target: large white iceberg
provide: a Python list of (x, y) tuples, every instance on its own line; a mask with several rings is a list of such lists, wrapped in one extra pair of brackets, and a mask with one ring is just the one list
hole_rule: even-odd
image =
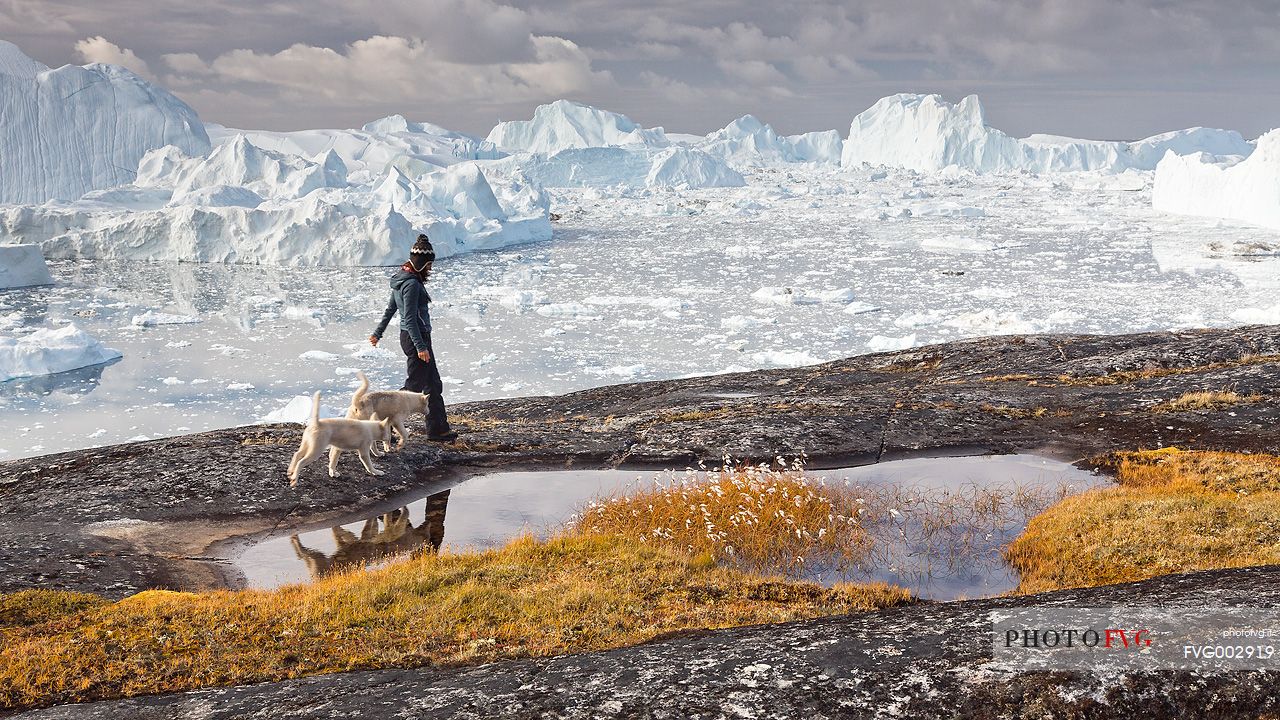
[(424, 122), (411, 122), (399, 114), (365, 124), (360, 130), (325, 129), (284, 132), (237, 130), (211, 124), (207, 126), (211, 140), (217, 145), (236, 142), (242, 136), (260, 148), (320, 161), (331, 155), (342, 162), (352, 181), (369, 181), (384, 174), (388, 166), (394, 166), (412, 178), (467, 160), (495, 159), (505, 155), (490, 142)]
[(90, 191), (131, 182), (140, 158), (150, 150), (171, 144), (190, 154), (204, 154), (210, 149), (209, 139), (195, 112), (167, 91), (149, 83), (122, 67), (104, 64), (66, 66), (53, 70), (28, 57), (11, 43), (0, 41), (0, 203), (39, 203), (52, 199), (75, 199)]
[(779, 136), (772, 127), (751, 115), (745, 115), (722, 129), (709, 134), (700, 142), (694, 143), (696, 148), (738, 167), (759, 167), (789, 163), (840, 164), (843, 142), (837, 130), (790, 136)]
[(484, 164), (488, 168), (517, 170), (541, 187), (550, 188), (585, 187), (668, 188), (742, 187), (746, 184), (745, 178), (718, 158), (695, 149), (676, 146), (658, 149), (641, 146), (566, 149), (549, 156), (538, 153), (523, 153), (498, 161)]
[(53, 280), (50, 274), (39, 247), (34, 245), (0, 245), (0, 290), (15, 288), (52, 284)]
[(1155, 209), (1173, 213), (1226, 218), (1268, 227), (1280, 229), (1280, 130), (1274, 130), (1257, 140), (1257, 148), (1246, 160), (1235, 157), (1218, 157), (1208, 153), (1198, 153), (1182, 156), (1169, 152), (1157, 165), (1151, 203)]
[(418, 231), (431, 235), (439, 257), (550, 238), (547, 196), (513, 171), (482, 170), (475, 161), (462, 162), (412, 178), (391, 163), (368, 184), (350, 184), (342, 158), (331, 152), (315, 161), (262, 149), (242, 136), (224, 143), (207, 156), (190, 157), (172, 146), (153, 151), (140, 160), (137, 183), (87, 195), (77, 201), (0, 209), (0, 234), (41, 245), (47, 257), (80, 257), (286, 265), (394, 265), (403, 262)]
[(848, 167), (866, 163), (930, 172), (953, 166), (980, 172), (1028, 171), (1038, 173), (1084, 171), (1122, 172), (1128, 169), (1151, 170), (1167, 150), (1182, 154), (1203, 150), (1216, 155), (1247, 155), (1254, 149), (1238, 132), (1198, 128), (1166, 133), (1132, 143), (1084, 140), (1037, 134), (1021, 140), (986, 125), (980, 100), (971, 94), (956, 105), (947, 102), (937, 95), (899, 94), (882, 99), (854, 119), (843, 147), (842, 165)]
[(566, 100), (559, 100), (536, 108), (532, 120), (500, 122), (489, 133), (487, 140), (502, 149), (511, 152), (531, 152), (551, 155), (567, 149), (632, 145), (664, 147), (670, 144), (662, 128), (645, 129), (623, 115)]
[(106, 347), (98, 340), (79, 329), (73, 323), (59, 329), (41, 329), (19, 338), (0, 336), (0, 382), (21, 378), (53, 374), (105, 363), (122, 357), (119, 351)]

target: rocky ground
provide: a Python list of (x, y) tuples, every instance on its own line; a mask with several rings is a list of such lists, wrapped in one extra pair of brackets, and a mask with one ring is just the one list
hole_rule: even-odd
[[(366, 515), (490, 469), (681, 465), (723, 457), (758, 460), (807, 454), (810, 466), (842, 466), (918, 453), (1031, 451), (1075, 461), (1109, 450), (1166, 446), (1280, 452), (1280, 326), (1256, 327), (1118, 336), (1013, 336), (974, 340), (843, 360), (818, 366), (605, 387), (562, 396), (489, 401), (450, 408), (462, 438), (450, 446), (417, 442), (380, 462), (387, 475), (328, 478), (319, 462), (309, 468), (295, 491), (284, 477), (301, 432), (297, 426), (248, 427), (0, 463), (0, 592), (36, 587), (86, 590), (117, 598), (147, 587), (194, 589), (234, 584), (235, 579), (209, 547), (231, 536), (258, 536), (333, 519)], [(191, 703), (260, 702), (252, 697), (313, 701), (319, 687), (337, 693), (409, 682), (418, 698), (451, 683), (493, 682), (492, 698), (510, 697), (511, 716), (537, 716), (540, 706), (516, 681), (527, 674), (573, 684), (597, 672), (626, 688), (639, 687), (640, 671), (627, 663), (653, 662), (683, 678), (702, 662), (721, 663), (729, 647), (756, 637), (761, 649), (794, 637), (892, 634), (911, 612), (940, 622), (955, 612), (976, 619), (988, 602), (1052, 603), (1069, 594), (931, 606), (789, 626), (715, 633), (599, 655), (578, 671), (575, 658), (455, 672), (403, 671), (337, 676), (198, 696)], [(897, 700), (854, 678), (819, 686), (797, 666), (797, 684), (777, 694), (779, 715), (856, 714), (927, 696), (926, 688), (969, 687), (954, 671), (976, 657), (937, 639), (911, 652), (935, 655), (915, 691), (895, 680)], [(1221, 695), (1221, 687), (1155, 678), (1127, 678), (1096, 692), (1079, 685), (1082, 698), (1114, 693), (1206, 710), (1199, 693)], [(1204, 574), (1080, 592), (1099, 604), (1169, 592), (1190, 602), (1232, 574)], [(717, 716), (741, 689), (738, 677), (707, 673), (704, 684), (672, 699), (692, 715)], [(576, 696), (548, 690), (546, 712), (555, 715), (645, 715), (642, 704), (588, 705), (609, 693), (578, 688)], [(1261, 399), (1226, 409), (1157, 414), (1151, 408), (1187, 392), (1228, 389)], [(1238, 600), (1275, 606), (1277, 573), (1260, 569), (1239, 575), (1258, 590)], [(1272, 707), (1280, 690), (1259, 691), (1249, 676), (1223, 680), (1251, 709)], [(895, 679), (890, 667), (850, 649), (845, 670), (866, 666)], [(454, 714), (501, 715), (506, 705), (466, 706), (454, 705)], [(971, 696), (985, 707), (996, 699), (991, 688)], [(1026, 681), (1015, 679), (1008, 693), (1031, 693)], [(743, 707), (760, 712), (759, 700), (744, 696)], [(1186, 687), (1173, 699), (1164, 690)], [(1090, 715), (1088, 703), (1072, 710)]]

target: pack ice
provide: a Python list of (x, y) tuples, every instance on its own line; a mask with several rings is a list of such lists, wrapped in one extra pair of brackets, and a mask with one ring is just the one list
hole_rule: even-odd
[(972, 95), (953, 105), (937, 95), (899, 94), (884, 98), (854, 118), (843, 147), (841, 164), (846, 167), (868, 164), (899, 167), (926, 172), (940, 171), (950, 165), (978, 172), (1026, 172), (1041, 173), (1081, 171), (1122, 172), (1129, 169), (1152, 170), (1168, 150), (1181, 155), (1202, 151), (1215, 155), (1249, 155), (1254, 147), (1235, 131), (1195, 128), (1165, 133), (1134, 142), (1095, 141), (1036, 134), (1020, 140), (986, 125), (980, 99)]
[(1157, 165), (1152, 195), (1153, 208), (1167, 212), (1234, 219), (1280, 230), (1280, 130), (1274, 130), (1258, 139), (1256, 149), (1248, 158), (1218, 156), (1205, 152), (1187, 155), (1167, 154)]
[(0, 382), (19, 378), (58, 373), (108, 362), (122, 357), (119, 351), (106, 347), (98, 340), (79, 329), (73, 323), (59, 329), (41, 329), (21, 337), (0, 336)]
[(170, 144), (189, 154), (205, 154), (211, 145), (204, 128), (193, 109), (166, 91), (147, 82), (122, 67), (103, 64), (63, 67), (53, 70), (26, 56), (14, 44), (0, 40), (0, 161), (0, 204), (39, 203), (52, 199), (75, 199), (87, 192), (133, 181), (133, 172), (145, 152)]

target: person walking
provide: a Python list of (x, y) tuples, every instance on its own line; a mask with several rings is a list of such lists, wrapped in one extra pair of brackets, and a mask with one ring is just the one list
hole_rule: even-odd
[(410, 258), (390, 280), (391, 297), (380, 323), (369, 338), (370, 345), (377, 346), (392, 319), (398, 312), (400, 316), (400, 345), (407, 358), (407, 378), (402, 390), (424, 393), (428, 396), (428, 409), (426, 417), (428, 441), (449, 442), (457, 438), (457, 433), (449, 426), (442, 394), (442, 383), (431, 341), (431, 327), (428, 308), (431, 299), (424, 286), (436, 256), (427, 235), (420, 233), (410, 252)]

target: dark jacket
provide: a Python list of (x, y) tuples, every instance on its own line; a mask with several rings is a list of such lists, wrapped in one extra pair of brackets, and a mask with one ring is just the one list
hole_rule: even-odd
[(429, 336), (431, 329), (428, 307), (431, 300), (420, 277), (416, 274), (401, 269), (390, 279), (391, 294), (390, 301), (374, 334), (380, 340), (393, 316), (399, 311), (400, 317), (400, 329), (409, 333), (415, 348), (419, 351), (427, 350), (429, 346)]

